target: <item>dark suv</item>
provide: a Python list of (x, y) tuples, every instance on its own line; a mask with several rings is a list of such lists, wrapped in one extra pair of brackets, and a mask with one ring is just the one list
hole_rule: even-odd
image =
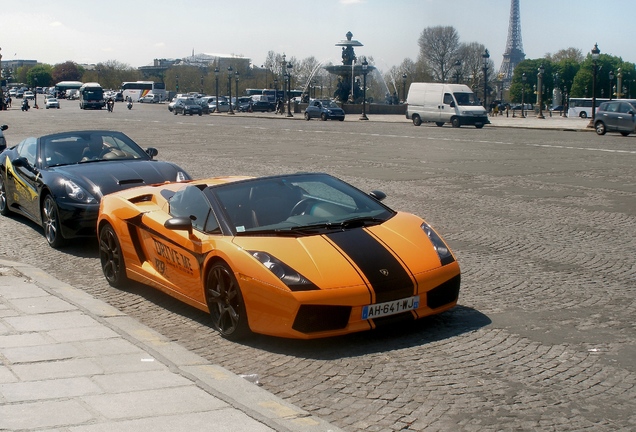
[(176, 115), (180, 113), (184, 115), (189, 114), (189, 115), (198, 114), (200, 117), (202, 114), (202, 107), (195, 102), (194, 99), (178, 99), (173, 108), (173, 113)]
[(620, 132), (624, 137), (636, 131), (636, 122), (635, 118), (636, 110), (636, 100), (614, 100), (601, 103), (596, 113), (594, 122), (595, 130), (598, 135), (603, 135), (607, 132)]

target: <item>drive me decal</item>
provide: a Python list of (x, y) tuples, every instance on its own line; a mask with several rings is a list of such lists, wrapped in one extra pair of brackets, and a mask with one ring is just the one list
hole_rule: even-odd
[[(193, 271), (190, 260), (188, 257), (175, 250), (161, 242), (153, 238), (155, 250), (158, 256), (166, 259), (166, 265), (173, 267), (178, 270), (192, 275)], [(161, 260), (157, 259), (155, 261), (156, 268), (162, 273), (165, 271), (165, 265)]]

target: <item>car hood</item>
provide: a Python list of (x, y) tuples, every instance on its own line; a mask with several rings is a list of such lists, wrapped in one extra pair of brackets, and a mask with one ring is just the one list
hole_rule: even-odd
[(383, 224), (370, 227), (340, 230), (322, 234), (300, 237), (235, 237), (234, 242), (244, 250), (265, 252), (288, 265), (323, 290), (363, 286), (372, 286), (376, 294), (383, 290), (385, 299), (402, 298), (412, 295), (414, 287), (414, 275), (436, 269), (442, 266), (440, 260), (431, 243), (421, 227), (423, 220), (414, 215), (400, 213)]
[(56, 167), (49, 170), (50, 172), (72, 180), (92, 193), (99, 201), (103, 195), (134, 187), (160, 183), (176, 180), (177, 172), (181, 171), (188, 176), (186, 172), (170, 162), (151, 160), (146, 161), (140, 160), (132, 161), (108, 161), (92, 162)]

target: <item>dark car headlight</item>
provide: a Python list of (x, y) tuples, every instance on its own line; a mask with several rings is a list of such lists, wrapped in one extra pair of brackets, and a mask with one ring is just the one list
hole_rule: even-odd
[(265, 252), (257, 251), (248, 251), (251, 255), (264, 265), (268, 269), (293, 291), (301, 291), (316, 290), (319, 288), (301, 274), (273, 256)]
[(448, 247), (442, 239), (428, 224), (424, 222), (421, 227), (431, 242), (434, 248), (437, 253), (442, 265), (446, 265), (451, 263), (455, 261), (453, 256)]
[(89, 193), (85, 189), (78, 185), (74, 182), (70, 180), (66, 180), (64, 183), (66, 192), (68, 197), (74, 200), (82, 203), (91, 204), (97, 203), (97, 200)]

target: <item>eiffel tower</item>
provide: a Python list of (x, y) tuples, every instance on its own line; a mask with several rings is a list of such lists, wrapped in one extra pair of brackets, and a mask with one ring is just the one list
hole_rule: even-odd
[(503, 80), (504, 88), (509, 88), (512, 80), (514, 69), (517, 65), (525, 59), (525, 55), (522, 44), (519, 4), (519, 0), (511, 0), (511, 6), (508, 36), (506, 47), (506, 49), (503, 55), (503, 60), (499, 72), (499, 77)]

